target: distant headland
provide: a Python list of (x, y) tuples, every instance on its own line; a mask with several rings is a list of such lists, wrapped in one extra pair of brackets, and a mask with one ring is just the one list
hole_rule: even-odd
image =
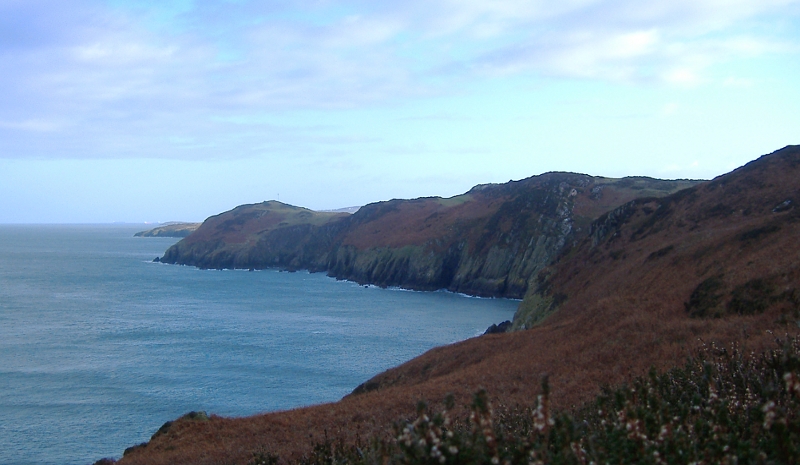
[(133, 235), (136, 237), (171, 237), (182, 238), (186, 237), (197, 229), (202, 223), (172, 222), (168, 222), (149, 230), (137, 232)]

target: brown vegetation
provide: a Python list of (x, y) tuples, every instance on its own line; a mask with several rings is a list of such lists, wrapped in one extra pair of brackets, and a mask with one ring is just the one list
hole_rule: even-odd
[[(449, 392), (455, 394), (457, 406), (465, 406), (478, 388), (487, 388), (494, 406), (534, 405), (542, 375), (549, 374), (554, 406), (568, 409), (595, 396), (602, 385), (614, 385), (644, 373), (651, 367), (662, 369), (682, 364), (701, 341), (715, 341), (724, 345), (737, 340), (746, 351), (761, 351), (773, 345), (774, 333), (796, 333), (800, 324), (800, 210), (800, 147), (789, 147), (712, 181), (661, 199), (640, 199), (624, 205), (593, 222), (590, 235), (563, 255), (560, 261), (543, 272), (525, 300), (530, 303), (535, 295), (548, 298), (555, 311), (531, 329), (505, 334), (489, 335), (434, 349), (365, 383), (357, 393), (336, 403), (239, 419), (182, 420), (144, 446), (123, 457), (122, 464), (247, 463), (259, 451), (294, 460), (310, 453), (313, 444), (326, 438), (350, 442), (376, 434), (388, 434), (393, 421), (413, 417), (418, 399), (440, 402)], [(535, 313), (543, 308), (526, 308)]]

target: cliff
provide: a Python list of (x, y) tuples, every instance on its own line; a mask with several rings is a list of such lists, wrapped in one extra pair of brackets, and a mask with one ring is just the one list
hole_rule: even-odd
[(588, 225), (601, 214), (632, 199), (644, 196), (663, 196), (694, 185), (695, 181), (666, 181), (640, 177), (615, 179), (568, 173), (548, 173), (514, 182), (477, 186), (465, 194), (450, 198), (429, 197), (410, 200), (394, 200), (366, 205), (353, 214), (317, 212), (272, 201), (239, 207), (208, 219), (197, 231), (168, 250), (160, 261), (209, 268), (240, 268), (257, 269), (271, 267), (325, 271), (331, 276), (356, 282), (421, 290), (445, 289), (472, 295), (523, 298), (530, 278), (552, 261), (565, 246), (579, 240), (588, 233)]
[(530, 328), (553, 312), (583, 306), (594, 307), (601, 301), (627, 299), (625, 307), (636, 308), (658, 301), (659, 307), (685, 313), (694, 318), (718, 318), (725, 315), (767, 311), (773, 308), (796, 308), (800, 299), (800, 249), (795, 242), (800, 235), (800, 209), (796, 208), (800, 193), (800, 146), (789, 146), (713, 180), (662, 198), (638, 198), (601, 215), (588, 229), (588, 234), (557, 263), (539, 273), (514, 318), (513, 329)]

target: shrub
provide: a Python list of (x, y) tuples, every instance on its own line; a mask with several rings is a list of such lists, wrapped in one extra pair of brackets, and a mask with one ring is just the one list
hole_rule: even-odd
[(493, 410), (486, 391), (475, 393), (468, 419), (454, 420), (450, 414), (454, 405), (452, 396), (447, 397), (443, 410), (432, 415), (424, 402), (419, 403), (416, 420), (394, 426), (394, 440), (373, 439), (369, 446), (332, 447), (329, 442), (316, 446), (314, 454), (303, 463), (352, 464), (580, 464), (600, 463), (679, 464), (745, 463), (760, 464), (800, 464), (800, 344), (797, 337), (787, 338), (778, 348), (759, 355), (743, 353), (736, 345), (726, 348), (707, 344), (683, 367), (659, 374), (655, 370), (625, 386), (604, 389), (596, 399), (571, 412), (553, 413), (549, 407), (549, 388), (545, 378), (535, 405), (529, 408)]

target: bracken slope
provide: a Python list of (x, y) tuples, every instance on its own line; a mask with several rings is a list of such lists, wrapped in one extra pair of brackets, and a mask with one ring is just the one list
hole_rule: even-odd
[(744, 350), (760, 352), (774, 344), (774, 334), (797, 333), (800, 322), (800, 207), (800, 146), (791, 146), (752, 162), (733, 172), (664, 198), (641, 198), (622, 204), (589, 225), (586, 237), (562, 249), (558, 261), (537, 273), (514, 322), (523, 331), (482, 336), (435, 349), (364, 383), (355, 393), (336, 403), (239, 419), (180, 419), (145, 445), (129, 452), (119, 462), (124, 464), (211, 463), (248, 463), (256, 452), (271, 453), (289, 461), (310, 454), (315, 443), (326, 439), (348, 443), (375, 435), (385, 435), (395, 421), (414, 417), (415, 403), (422, 398), (436, 403), (452, 392), (458, 405), (465, 405), (479, 388), (487, 389), (496, 408), (534, 404), (542, 375), (549, 375), (553, 404), (566, 410), (597, 395), (601, 386), (619, 384), (654, 367), (662, 369), (682, 364), (702, 342), (739, 343)]

